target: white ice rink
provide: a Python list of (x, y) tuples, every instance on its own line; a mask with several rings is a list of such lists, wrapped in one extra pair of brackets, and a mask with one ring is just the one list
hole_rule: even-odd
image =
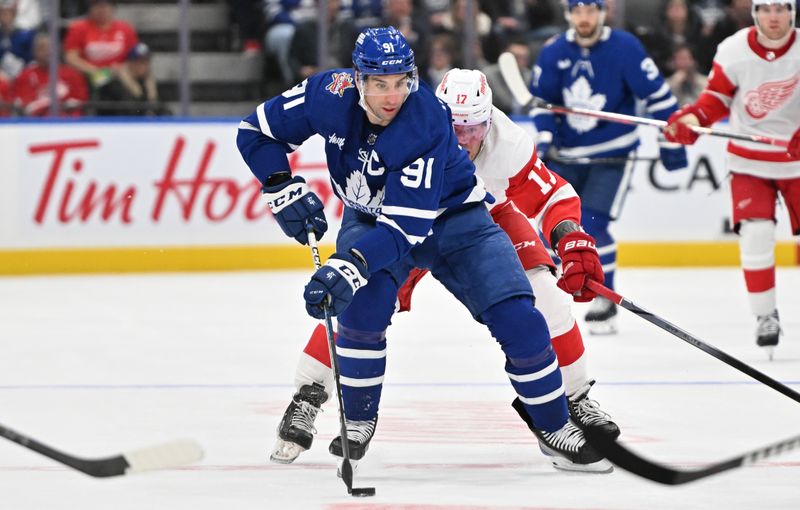
[[(376, 486), (376, 498), (348, 498), (326, 447), (339, 428), (335, 406), (329, 404), (317, 423), (319, 434), (313, 448), (290, 467), (267, 462), (277, 423), (293, 392), (294, 365), (314, 323), (305, 314), (300, 293), (310, 271), (200, 274), (0, 278), (0, 422), (53, 446), (81, 456), (103, 456), (175, 438), (191, 437), (205, 446), (206, 459), (186, 468), (101, 480), (89, 478), (8, 441), (0, 441), (0, 508), (5, 510), (212, 509), (254, 510), (317, 508), (337, 510), (386, 509), (580, 509), (585, 510), (800, 509), (800, 453), (795, 452), (683, 486), (664, 487), (617, 470), (608, 476), (557, 473), (539, 452), (534, 439), (509, 406), (514, 394), (503, 372), (503, 358), (493, 339), (431, 278), (419, 285), (412, 313), (397, 316), (389, 334), (388, 366), (377, 434), (356, 475), (356, 486)], [(757, 382), (625, 310), (620, 310), (620, 334), (615, 337), (585, 337), (592, 374), (598, 381), (591, 395), (621, 424), (623, 443), (653, 459), (684, 467), (699, 467), (800, 433), (800, 404)], [(785, 333), (773, 363), (754, 345), (754, 320), (747, 310), (742, 278), (737, 268), (648, 270), (624, 268), (618, 274), (618, 288), (626, 297), (778, 380), (800, 391), (800, 269), (778, 269), (778, 298)], [(582, 318), (584, 305), (574, 311)]]

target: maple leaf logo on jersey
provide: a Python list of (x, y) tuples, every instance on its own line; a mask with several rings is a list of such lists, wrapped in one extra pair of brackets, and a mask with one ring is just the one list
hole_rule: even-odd
[(338, 196), (350, 207), (360, 212), (374, 216), (379, 216), (385, 192), (383, 187), (377, 191), (375, 196), (372, 196), (366, 177), (361, 171), (353, 171), (346, 179), (345, 187), (344, 191), (335, 181), (332, 181), (336, 189)]
[[(595, 94), (586, 78), (582, 76), (574, 82), (569, 89), (563, 89), (563, 94), (565, 105), (571, 108), (579, 108), (595, 110), (602, 110), (606, 103), (606, 96), (603, 94)], [(571, 114), (567, 116), (567, 122), (573, 129), (579, 133), (587, 132), (596, 127), (598, 123), (598, 119), (591, 117), (580, 115)]]
[(355, 87), (352, 75), (346, 72), (332, 73), (332, 82), (324, 88), (331, 93), (343, 98), (345, 90)]
[(745, 109), (750, 116), (756, 119), (760, 119), (766, 116), (770, 112), (782, 106), (794, 92), (800, 80), (800, 75), (796, 75), (791, 78), (783, 81), (773, 82), (768, 82), (761, 85), (755, 90), (748, 92), (745, 97)]

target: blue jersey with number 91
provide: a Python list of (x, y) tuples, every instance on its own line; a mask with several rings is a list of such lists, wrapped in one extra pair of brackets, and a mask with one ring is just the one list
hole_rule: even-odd
[[(458, 145), (451, 124), (450, 111), (424, 83), (410, 94), (392, 122), (386, 127), (372, 126), (360, 104), (352, 69), (338, 69), (317, 74), (282, 94), (263, 103), (240, 124), (237, 144), (250, 169), (263, 184), (272, 173), (290, 170), (287, 155), (315, 133), (326, 140), (325, 149), (332, 186), (336, 194), (348, 207), (376, 218), (377, 228), (362, 241), (359, 250), (368, 258), (379, 259), (381, 267), (398, 259), (429, 236), (434, 220), (446, 210), (485, 200), (487, 196), (482, 184), (474, 174), (474, 167), (467, 155)], [(378, 270), (371, 262), (370, 270)]]

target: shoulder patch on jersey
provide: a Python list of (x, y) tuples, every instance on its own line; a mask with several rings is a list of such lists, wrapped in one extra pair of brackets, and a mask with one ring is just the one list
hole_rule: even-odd
[(339, 97), (343, 97), (346, 90), (355, 86), (353, 76), (347, 72), (340, 72), (331, 74), (332, 81), (324, 89), (334, 95), (338, 95)]

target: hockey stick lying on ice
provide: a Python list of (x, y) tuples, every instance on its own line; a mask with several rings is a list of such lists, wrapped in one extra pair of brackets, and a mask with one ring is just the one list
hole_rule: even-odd
[[(575, 114), (593, 117), (608, 121), (625, 124), (653, 126), (662, 129), (668, 125), (666, 121), (602, 111), (573, 107), (569, 107), (552, 104), (532, 95), (522, 78), (515, 57), (507, 52), (500, 55), (498, 63), (503, 78), (517, 102), (525, 108), (537, 108), (546, 109), (558, 114)], [(695, 133), (753, 142), (782, 147), (788, 147), (788, 141), (764, 136), (745, 134), (698, 126), (689, 126)]]
[[(323, 302), (325, 328), (327, 336), (332, 371), (336, 389), (339, 414), (340, 430), (343, 457), (341, 469), (341, 476), (347, 488), (348, 493), (355, 497), (365, 497), (374, 496), (376, 492), (375, 487), (353, 488), (353, 470), (351, 462), (343, 402), (339, 363), (336, 355), (332, 321), (327, 303)], [(309, 222), (306, 227), (309, 245), (311, 249), (314, 266), (318, 270), (322, 266), (321, 259), (313, 226)]]
[(58, 450), (0, 424), (0, 436), (90, 476), (103, 478), (124, 475), (146, 471), (166, 469), (198, 461), (202, 458), (203, 454), (202, 448), (195, 442), (191, 440), (178, 440), (131, 451), (106, 458), (88, 459), (77, 457)]
[(800, 394), (785, 385), (726, 353), (706, 343), (682, 329), (653, 313), (638, 306), (624, 297), (599, 283), (592, 280), (587, 280), (586, 286), (591, 290), (630, 311), (699, 349), (722, 361), (732, 367), (744, 373), (796, 401), (800, 403)]
[(587, 440), (594, 448), (611, 462), (621, 468), (638, 476), (660, 483), (670, 485), (678, 485), (708, 477), (729, 470), (750, 465), (758, 461), (783, 453), (790, 451), (800, 446), (800, 435), (750, 451), (736, 457), (709, 465), (703, 468), (694, 470), (685, 470), (672, 468), (645, 458), (628, 449), (616, 440), (595, 429), (590, 428), (584, 432)]

